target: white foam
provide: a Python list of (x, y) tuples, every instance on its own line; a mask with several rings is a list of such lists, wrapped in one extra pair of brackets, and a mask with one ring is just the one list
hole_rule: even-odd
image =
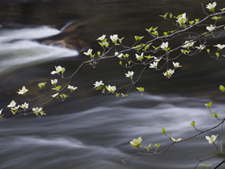
[(60, 30), (53, 28), (52, 28), (48, 26), (40, 26), (42, 27), (28, 28), (24, 28), (15, 30), (5, 29), (0, 31), (0, 43), (10, 42), (10, 41), (18, 39), (30, 39), (41, 38), (55, 35), (60, 33)]

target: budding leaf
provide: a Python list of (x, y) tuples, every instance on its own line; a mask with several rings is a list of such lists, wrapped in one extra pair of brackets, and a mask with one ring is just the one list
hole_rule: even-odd
[(217, 118), (220, 113), (222, 112), (220, 111), (217, 113), (209, 114), (209, 116)]
[(149, 153), (151, 146), (151, 145), (150, 143), (146, 148)]
[(43, 83), (38, 83), (38, 86), (41, 90), (44, 86), (45, 88), (45, 84), (48, 82), (41, 82)]
[(189, 124), (192, 126), (195, 126), (195, 121), (193, 121)]
[(141, 92), (144, 92), (144, 88), (142, 87), (137, 87), (136, 89)]
[(223, 93), (225, 91), (225, 87), (222, 85), (220, 85), (219, 88)]
[(65, 72), (65, 68), (62, 68), (61, 72), (64, 73)]
[(145, 37), (143, 36), (135, 36), (135, 40), (138, 41), (139, 41), (143, 38)]
[(217, 51), (216, 55), (218, 59), (219, 56), (219, 53)]
[(159, 16), (164, 18), (165, 19), (166, 19), (168, 12), (164, 15), (159, 15)]
[(205, 106), (208, 108), (210, 108), (212, 104), (212, 102), (208, 102), (210, 103), (206, 103)]
[(162, 128), (162, 131), (165, 135), (166, 132), (165, 128)]
[(155, 145), (156, 149), (158, 149), (160, 147), (160, 143), (156, 144)]

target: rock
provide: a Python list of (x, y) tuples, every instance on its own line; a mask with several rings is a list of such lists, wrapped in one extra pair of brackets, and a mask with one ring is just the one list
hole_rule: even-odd
[(80, 51), (86, 50), (91, 44), (91, 42), (86, 36), (85, 38), (84, 30), (85, 24), (82, 22), (74, 22), (62, 29), (61, 33), (57, 35), (43, 39), (39, 40), (42, 44), (43, 43), (47, 45), (52, 45), (64, 47), (71, 49), (74, 49)]

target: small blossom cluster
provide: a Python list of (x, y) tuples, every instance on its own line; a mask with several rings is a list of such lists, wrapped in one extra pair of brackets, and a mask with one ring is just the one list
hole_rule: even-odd
[(185, 24), (188, 20), (186, 16), (186, 13), (184, 13), (182, 14), (177, 17), (177, 21), (180, 26), (185, 26)]
[(15, 115), (15, 113), (19, 110), (17, 109), (22, 108), (24, 110), (28, 109), (29, 105), (29, 103), (24, 102), (24, 103), (20, 105), (15, 105), (17, 104), (13, 99), (8, 106), (6, 107), (11, 108), (11, 112)]
[[(101, 81), (97, 81), (92, 85), (94, 85), (94, 89), (96, 89), (97, 90), (103, 88), (101, 87), (105, 85), (104, 84), (102, 80)], [(116, 86), (115, 86), (107, 85), (109, 86), (105, 86), (107, 90), (111, 93), (114, 93), (116, 90)]]

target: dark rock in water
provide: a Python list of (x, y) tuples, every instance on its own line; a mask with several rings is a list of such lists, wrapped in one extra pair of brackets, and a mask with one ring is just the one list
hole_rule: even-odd
[(74, 49), (79, 51), (83, 51), (87, 49), (91, 44), (92, 43), (90, 39), (86, 37), (84, 32), (85, 30), (85, 23), (81, 22), (76, 22), (72, 23), (63, 29), (61, 33), (57, 35), (50, 37), (42, 39), (37, 40), (47, 45), (52, 45), (64, 47), (71, 49)]
[(59, 46), (64, 47), (71, 49), (76, 49), (74, 50), (82, 51), (88, 47), (89, 45), (90, 47), (90, 42), (88, 40), (78, 36), (75, 36), (71, 37), (66, 37), (65, 39), (59, 40), (46, 40), (41, 43), (43, 43), (47, 45)]

